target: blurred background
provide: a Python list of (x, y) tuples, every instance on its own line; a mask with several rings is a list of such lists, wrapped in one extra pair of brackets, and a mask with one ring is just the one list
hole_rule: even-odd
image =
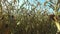
[(57, 20), (60, 25), (60, 1), (60, 0), (0, 0), (0, 34), (56, 34), (58, 30), (59, 27), (60, 30), (60, 26), (57, 28), (57, 27), (54, 20), (50, 19), (53, 17), (51, 16), (51, 18), (48, 16), (52, 15), (58, 16), (57, 17), (58, 19)]

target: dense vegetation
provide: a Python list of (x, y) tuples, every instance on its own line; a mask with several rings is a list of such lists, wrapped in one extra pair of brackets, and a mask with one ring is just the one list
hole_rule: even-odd
[[(55, 24), (54, 21), (49, 18), (50, 12), (47, 10), (48, 8), (44, 8), (45, 10), (42, 9), (42, 7), (41, 7), (42, 4), (40, 4), (40, 2), (38, 0), (34, 0), (35, 3), (36, 3), (36, 5), (33, 3), (33, 4), (29, 2), (29, 0), (26, 0), (26, 1), (23, 0), (23, 3), (21, 4), (21, 6), (19, 5), (19, 0), (14, 0), (14, 1), (13, 0), (9, 2), (8, 0), (5, 0), (3, 1), (3, 0), (0, 0), (0, 34), (8, 34), (9, 33), (9, 34), (56, 34), (57, 31), (57, 28)], [(52, 4), (50, 4), (51, 6), (48, 7), (52, 8), (56, 13), (53, 12), (55, 15), (60, 15), (59, 9), (60, 9), (59, 2), (58, 2), (54, 4), (54, 2), (51, 1), (47, 1), (44, 3), (44, 5), (46, 7), (47, 5), (46, 5), (47, 3), (51, 2)], [(52, 0), (55, 1), (55, 0)], [(38, 8), (38, 7), (40, 7)], [(37, 3), (36, 2), (37, 2)], [(53, 5), (52, 4), (53, 4)], [(60, 20), (59, 21), (60, 21)]]

